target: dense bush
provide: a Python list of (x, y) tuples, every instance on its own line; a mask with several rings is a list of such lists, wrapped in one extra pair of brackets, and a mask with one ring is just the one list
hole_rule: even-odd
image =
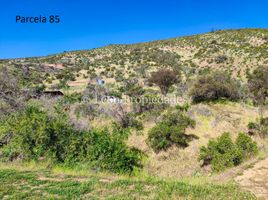
[(195, 121), (194, 121), (181, 112), (170, 112), (163, 116), (163, 120), (150, 130), (148, 134), (148, 138), (147, 142), (155, 152), (159, 152), (161, 150), (165, 150), (174, 144), (181, 147), (187, 147), (189, 142), (194, 138), (196, 138), (196, 136), (184, 134), (187, 127), (194, 127), (195, 125)]
[(243, 133), (240, 133), (237, 138), (235, 142), (235, 143), (237, 146), (242, 152), (244, 158), (246, 158), (252, 155), (254, 155), (256, 154), (258, 150), (257, 145), (251, 138), (251, 137)]
[(235, 143), (233, 143), (229, 133), (224, 133), (224, 134), (215, 140), (210, 140), (206, 148), (204, 145), (200, 150), (199, 160), (203, 160), (203, 165), (207, 165), (211, 163), (213, 171), (223, 171), (224, 169), (232, 167), (241, 164), (244, 159), (248, 158), (248, 157), (257, 153), (257, 146), (255, 142), (248, 136), (242, 133), (240, 133)]
[(75, 135), (70, 141), (67, 151), (69, 151), (66, 160), (69, 163), (87, 163), (92, 167), (113, 172), (128, 173), (132, 171), (135, 166), (140, 166), (139, 159), (140, 161), (140, 154), (137, 150), (133, 149), (129, 149), (123, 141), (115, 134), (111, 133), (106, 129), (100, 131), (94, 130), (88, 132), (84, 132), (77, 140)]
[(75, 130), (65, 115), (59, 114), (53, 117), (49, 116), (46, 112), (34, 106), (31, 106), (27, 108), (26, 112), (15, 114), (1, 122), (0, 131), (0, 137), (2, 138), (11, 133), (11, 139), (7, 144), (0, 146), (2, 154), (1, 160), (11, 161), (19, 158), (25, 160), (35, 160), (44, 159), (53, 163), (64, 163), (68, 164), (85, 163), (92, 167), (104, 170), (108, 170), (114, 172), (131, 172), (135, 166), (139, 166), (140, 155), (135, 151), (128, 148), (125, 144), (123, 140), (119, 138), (117, 133), (110, 133), (107, 129), (99, 130), (83, 131)]
[(213, 101), (222, 99), (226, 99), (234, 101), (238, 100), (241, 98), (240, 89), (240, 84), (229, 75), (223, 72), (216, 72), (205, 75), (202, 75), (198, 77), (192, 88), (190, 92), (190, 96), (191, 96), (194, 103), (196, 103), (206, 101)]

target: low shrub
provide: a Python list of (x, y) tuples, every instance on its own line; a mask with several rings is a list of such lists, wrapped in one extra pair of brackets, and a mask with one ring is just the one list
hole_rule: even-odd
[(135, 128), (137, 130), (143, 130), (144, 127), (143, 126), (142, 122), (135, 117), (134, 113), (129, 112), (131, 113), (126, 113), (126, 114), (122, 116), (121, 121), (120, 119), (119, 124), (124, 128)]
[(75, 138), (78, 136), (73, 136), (70, 141), (67, 151), (68, 151), (67, 157), (65, 162), (70, 164), (81, 163), (88, 163), (92, 168), (103, 170), (107, 170), (111, 172), (124, 173), (129, 173), (133, 171), (134, 167), (140, 167), (140, 159), (141, 153), (134, 149), (129, 149), (123, 141), (117, 135), (112, 133), (107, 130), (109, 129), (104, 129), (102, 130), (95, 130), (84, 132), (79, 138)]
[(143, 87), (139, 85), (135, 85), (131, 86), (131, 85), (129, 86), (128, 84), (128, 87), (126, 87), (124, 92), (126, 92), (124, 93), (130, 97), (135, 98), (137, 98), (143, 95), (145, 91), (144, 91)]
[(6, 135), (11, 135), (11, 137), (5, 145), (0, 145), (0, 149), (2, 153), (1, 158), (2, 161), (12, 161), (17, 159), (28, 160), (26, 161), (44, 159), (52, 163), (65, 163), (70, 165), (74, 165), (78, 163), (85, 163), (92, 167), (102, 170), (107, 170), (120, 173), (123, 172), (130, 173), (135, 167), (140, 165), (140, 154), (135, 150), (129, 149), (124, 142), (118, 135), (118, 133), (114, 133), (115, 129), (110, 133), (108, 129), (84, 131), (76, 130), (69, 121), (66, 115), (62, 114), (58, 114), (55, 116), (49, 116), (46, 112), (39, 108), (30, 105), (26, 110), (27, 111), (14, 114), (0, 123), (0, 138), (5, 138)]
[(255, 155), (257, 153), (258, 149), (256, 142), (253, 141), (250, 136), (247, 135), (243, 133), (240, 133), (237, 138), (235, 142), (235, 143), (240, 150), (242, 151), (244, 159), (245, 158), (252, 156), (250, 155)]
[(136, 114), (141, 114), (141, 113), (159, 110), (163, 110), (164, 109), (168, 106), (159, 95), (152, 93), (146, 92), (148, 93), (146, 93), (140, 97), (134, 99), (133, 105), (133, 109)]
[(43, 84), (40, 84), (36, 86), (35, 89), (35, 93), (39, 94), (43, 92), (46, 88), (47, 87)]
[(147, 142), (152, 149), (156, 152), (167, 149), (174, 144), (180, 147), (187, 147), (189, 142), (194, 138), (196, 138), (196, 136), (184, 134), (187, 127), (194, 127), (195, 125), (195, 121), (194, 121), (181, 112), (170, 112), (163, 116), (163, 120), (154, 127), (149, 131), (148, 136)]
[(242, 163), (244, 159), (248, 158), (249, 156), (254, 155), (257, 153), (257, 146), (256, 144), (250, 137), (243, 133), (240, 133), (236, 140), (234, 144), (231, 138), (229, 133), (223, 133), (220, 137), (216, 139), (210, 140), (207, 146), (208, 147), (203, 146), (201, 147), (199, 156), (199, 160), (203, 160), (203, 165), (207, 165), (211, 164), (212, 166), (213, 171), (220, 172), (218, 171), (223, 171), (224, 169), (236, 166)]
[(119, 126), (120, 126), (123, 128), (134, 128), (137, 130), (141, 130), (143, 129), (143, 125), (141, 121), (140, 120), (136, 118), (135, 114), (132, 112), (127, 112), (126, 109), (122, 104), (118, 104), (113, 110), (112, 109), (111, 116), (115, 119)]
[(60, 103), (65, 104), (73, 104), (77, 102), (81, 102), (82, 100), (82, 95), (79, 93), (73, 93), (71, 94), (65, 94), (61, 100)]
[(174, 107), (180, 111), (185, 112), (187, 112), (190, 108), (191, 107), (189, 103), (184, 103), (186, 104), (179, 105), (179, 104), (175, 106), (177, 107)]
[(108, 90), (107, 96), (111, 96), (116, 97), (121, 99), (122, 97), (122, 93), (120, 91), (116, 90), (110, 90), (109, 92)]
[(75, 113), (77, 118), (82, 117), (86, 117), (90, 120), (92, 120), (100, 114), (100, 112), (98, 108), (100, 106), (97, 104), (90, 103), (86, 102), (88, 103), (82, 103), (78, 104), (75, 108)]

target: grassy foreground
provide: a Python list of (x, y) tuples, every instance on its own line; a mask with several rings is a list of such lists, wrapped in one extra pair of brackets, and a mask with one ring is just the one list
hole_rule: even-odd
[(4, 167), (0, 167), (0, 199), (214, 199), (257, 199), (251, 194), (246, 192), (242, 192), (238, 187), (232, 184), (223, 185), (205, 184), (192, 184), (185, 182), (157, 180), (154, 178), (146, 178), (146, 179), (111, 176), (105, 176), (96, 174), (90, 175), (69, 175), (66, 173), (56, 173), (50, 170), (44, 169), (20, 169)]

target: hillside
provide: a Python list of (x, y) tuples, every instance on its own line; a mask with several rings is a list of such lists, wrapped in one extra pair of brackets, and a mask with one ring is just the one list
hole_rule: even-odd
[(75, 77), (70, 80), (69, 85), (75, 89), (84, 88), (88, 78), (98, 76), (102, 77), (111, 83), (120, 83), (124, 79), (130, 77), (148, 77), (150, 72), (161, 67), (167, 67), (182, 68), (186, 79), (198, 73), (205, 73), (206, 71), (219, 69), (227, 72), (245, 81), (248, 73), (257, 67), (268, 63), (267, 59), (268, 55), (267, 49), (268, 45), (268, 30), (264, 29), (242, 29), (238, 30), (226, 30), (191, 36), (156, 41), (152, 42), (129, 45), (112, 45), (101, 48), (90, 50), (67, 52), (46, 57), (9, 60), (2, 60), (1, 63), (6, 64), (10, 67), (14, 67), (18, 69), (25, 68), (29, 68), (43, 75), (37, 75), (46, 80), (46, 83), (51, 87), (51, 80), (53, 84), (59, 83), (56, 80), (64, 74), (74, 73)]
[[(268, 111), (266, 106), (268, 98), (268, 29), (241, 29), (216, 31), (209, 33), (129, 45), (111, 45), (92, 50), (74, 51), (41, 57), (0, 60), (0, 180), (8, 185), (0, 187), (0, 197), (5, 198), (28, 198), (30, 190), (38, 199), (44, 191), (44, 198), (95, 198), (99, 197), (115, 199), (128, 198), (132, 194), (137, 199), (199, 199), (224, 199), (232, 193), (231, 199), (255, 199), (255, 196), (267, 198), (268, 190), (262, 178), (257, 185), (254, 178), (260, 178), (256, 172), (265, 165), (268, 155)], [(252, 171), (252, 178), (248, 183), (246, 179)], [(70, 188), (70, 192), (59, 189), (63, 187)], [(16, 185), (15, 189), (9, 190), (10, 185)], [(252, 194), (243, 191), (248, 189)]]

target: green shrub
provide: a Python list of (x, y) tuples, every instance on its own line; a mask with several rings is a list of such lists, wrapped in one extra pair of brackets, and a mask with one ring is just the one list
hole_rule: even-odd
[(186, 103), (182, 105), (177, 105), (174, 107), (180, 111), (185, 112), (187, 112), (190, 108), (190, 104)]
[(196, 138), (196, 136), (191, 135), (187, 135), (186, 136), (185, 131), (187, 127), (193, 127), (195, 126), (195, 122), (191, 119), (180, 112), (170, 112), (163, 116), (164, 119), (149, 131), (148, 136), (147, 142), (155, 152), (159, 152), (161, 150), (165, 150), (174, 144), (181, 147), (187, 147), (189, 142), (194, 138)]
[(132, 85), (134, 86), (129, 86), (125, 88), (125, 94), (133, 98), (139, 98), (140, 96), (144, 94), (144, 90), (143, 87), (142, 87), (138, 85)]
[(64, 80), (60, 80), (58, 85), (59, 89), (64, 89), (69, 88), (67, 81), (68, 80), (62, 79)]
[[(5, 157), (10, 160), (16, 159), (18, 157), (22, 157), (27, 160), (36, 159), (43, 156), (49, 157), (61, 161), (65, 159), (63, 154), (62, 147), (59, 142), (60, 137), (65, 137), (71, 133), (70, 127), (68, 123), (64, 123), (64, 121), (60, 121), (61, 117), (52, 120), (47, 116), (45, 112), (35, 107), (30, 106), (23, 112), (14, 114), (3, 122), (2, 121), (1, 128), (1, 137), (7, 133), (12, 133), (13, 137), (8, 145), (4, 147), (2, 151)], [(58, 134), (58, 132), (62, 132), (64, 134)], [(53, 150), (53, 156), (52, 153), (50, 150)]]
[(233, 143), (229, 133), (223, 133), (220, 137), (216, 139), (210, 140), (207, 146), (208, 147), (203, 146), (201, 147), (199, 156), (199, 160), (203, 160), (203, 165), (207, 165), (211, 163), (213, 171), (220, 172), (218, 171), (223, 171), (224, 169), (239, 165), (245, 159), (250, 155), (256, 154), (257, 152), (257, 147), (256, 143), (252, 141), (252, 139), (244, 134), (239, 134), (238, 138), (237, 138), (235, 143)]
[(61, 100), (60, 104), (61, 103), (66, 104), (73, 104), (77, 102), (81, 102), (82, 100), (82, 95), (79, 93), (74, 93), (70, 94), (65, 94)]
[(85, 163), (92, 167), (102, 170), (108, 170), (114, 172), (131, 172), (135, 166), (139, 166), (140, 154), (135, 150), (129, 149), (121, 138), (117, 136), (120, 135), (114, 131), (118, 130), (114, 128), (112, 134), (106, 129), (101, 130), (81, 131), (75, 129), (64, 114), (58, 114), (55, 116), (49, 116), (46, 112), (39, 108), (30, 105), (24, 112), (14, 114), (0, 123), (0, 137), (2, 138), (9, 133), (12, 133), (12, 137), (10, 141), (0, 149), (2, 153), (1, 160), (6, 161), (11, 161), (19, 158), (25, 160), (38, 160), (41, 158), (54, 163), (63, 163), (70, 164)]
[(239, 147), (243, 154), (243, 158), (244, 156), (245, 158), (256, 154), (258, 150), (256, 142), (253, 141), (250, 136), (247, 135), (243, 133), (240, 133), (236, 140), (235, 145), (236, 143), (238, 149)]
[(191, 89), (190, 94), (194, 103), (197, 103), (205, 101), (214, 101), (223, 99), (227, 99), (232, 101), (236, 101), (240, 99), (241, 98), (240, 89), (240, 84), (229, 75), (223, 72), (213, 72), (213, 73), (205, 75), (201, 75), (200, 78), (199, 76)]
[(248, 129), (257, 129), (258, 127), (258, 125), (257, 124), (253, 122), (249, 122), (248, 126), (247, 124)]
[(35, 92), (38, 94), (42, 93), (45, 89), (46, 87), (44, 84), (40, 84), (35, 87)]
[(116, 97), (121, 99), (122, 97), (122, 93), (120, 91), (116, 90), (110, 90), (109, 92), (108, 90), (107, 96), (111, 96)]
[(80, 163), (88, 163), (92, 167), (103, 170), (107, 170), (112, 172), (125, 173), (129, 173), (133, 170), (135, 166), (140, 166), (139, 162), (140, 158), (140, 153), (133, 149), (129, 149), (123, 141), (118, 137), (112, 137), (110, 132), (106, 129), (102, 130), (93, 130), (88, 132), (84, 132), (80, 137), (74, 136), (70, 141), (70, 143), (66, 149), (68, 152), (67, 156), (66, 161), (71, 164)]

